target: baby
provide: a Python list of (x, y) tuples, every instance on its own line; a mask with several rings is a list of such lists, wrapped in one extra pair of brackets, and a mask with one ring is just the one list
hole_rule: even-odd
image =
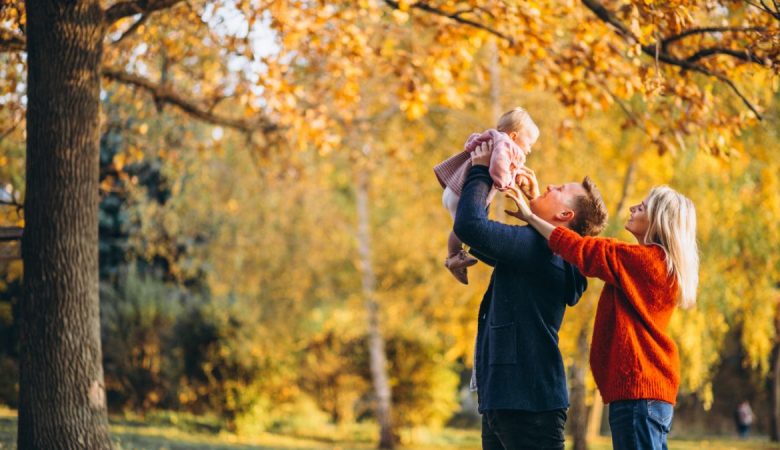
[[(467, 140), (462, 151), (433, 167), (438, 180), (444, 189), (442, 200), (454, 220), (463, 185), (471, 165), (470, 153), (484, 142), (492, 142), (492, 152), (489, 169), (494, 185), (487, 199), (489, 204), (497, 190), (503, 191), (515, 184), (524, 166), (526, 157), (531, 151), (531, 147), (539, 138), (539, 129), (525, 110), (518, 107), (503, 114), (499, 119), (496, 129), (490, 129), (481, 133), (473, 133)], [(459, 238), (451, 230), (448, 241), (448, 256), (444, 264), (459, 282), (468, 285), (467, 267), (476, 264), (478, 260), (466, 253)]]

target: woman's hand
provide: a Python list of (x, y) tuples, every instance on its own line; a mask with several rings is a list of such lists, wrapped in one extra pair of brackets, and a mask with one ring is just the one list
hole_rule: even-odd
[(492, 153), (492, 148), (493, 146), (492, 141), (482, 142), (479, 146), (478, 145), (475, 149), (471, 154), (471, 162), (472, 166), (481, 165), (485, 166), (489, 166)]
[(540, 195), (540, 192), (537, 179), (534, 171), (526, 167), (521, 167), (518, 171), (515, 180), (516, 185), (517, 185), (528, 200), (532, 200)]
[(544, 238), (549, 240), (550, 237), (556, 226), (554, 226), (538, 216), (534, 215), (532, 211), (518, 188), (513, 186), (507, 190), (506, 195), (508, 197), (514, 202), (517, 208), (517, 211), (504, 210), (507, 214), (517, 218), (526, 222), (540, 233)]
[(517, 211), (505, 210), (508, 215), (515, 217), (526, 222), (530, 222), (531, 218), (533, 217), (533, 213), (523, 197), (520, 190), (516, 187), (513, 186), (508, 188), (505, 195), (513, 201), (517, 207)]

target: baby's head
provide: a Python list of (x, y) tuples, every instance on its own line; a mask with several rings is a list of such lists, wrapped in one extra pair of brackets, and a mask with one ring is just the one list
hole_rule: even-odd
[(505, 133), (524, 151), (527, 156), (531, 151), (531, 147), (538, 139), (540, 132), (538, 128), (526, 110), (520, 107), (516, 107), (502, 115), (499, 119), (497, 126), (497, 130)]

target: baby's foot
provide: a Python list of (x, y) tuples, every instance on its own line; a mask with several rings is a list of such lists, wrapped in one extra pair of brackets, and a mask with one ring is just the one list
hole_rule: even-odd
[(448, 267), (449, 270), (456, 279), (463, 284), (466, 285), (468, 284), (467, 268), (465, 267), (456, 268)]
[(469, 255), (463, 250), (447, 258), (445, 265), (457, 280), (463, 284), (468, 284), (467, 267), (471, 266), (477, 263), (477, 259)]
[(478, 260), (470, 255), (464, 250), (460, 250), (459, 252), (449, 256), (445, 262), (445, 266), (451, 270), (453, 269), (464, 268), (477, 264)]

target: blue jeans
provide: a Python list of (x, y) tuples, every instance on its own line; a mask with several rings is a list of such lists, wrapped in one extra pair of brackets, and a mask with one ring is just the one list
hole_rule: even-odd
[(516, 410), (489, 410), (484, 412), (482, 418), (482, 450), (535, 450), (539, 449), (552, 450), (564, 450), (564, 428), (567, 417), (566, 408), (541, 412), (532, 412)]
[(616, 401), (609, 404), (609, 422), (612, 434), (613, 449), (618, 450), (667, 450), (667, 436), (670, 430), (673, 416), (673, 406), (667, 402), (656, 400), (641, 400)]

